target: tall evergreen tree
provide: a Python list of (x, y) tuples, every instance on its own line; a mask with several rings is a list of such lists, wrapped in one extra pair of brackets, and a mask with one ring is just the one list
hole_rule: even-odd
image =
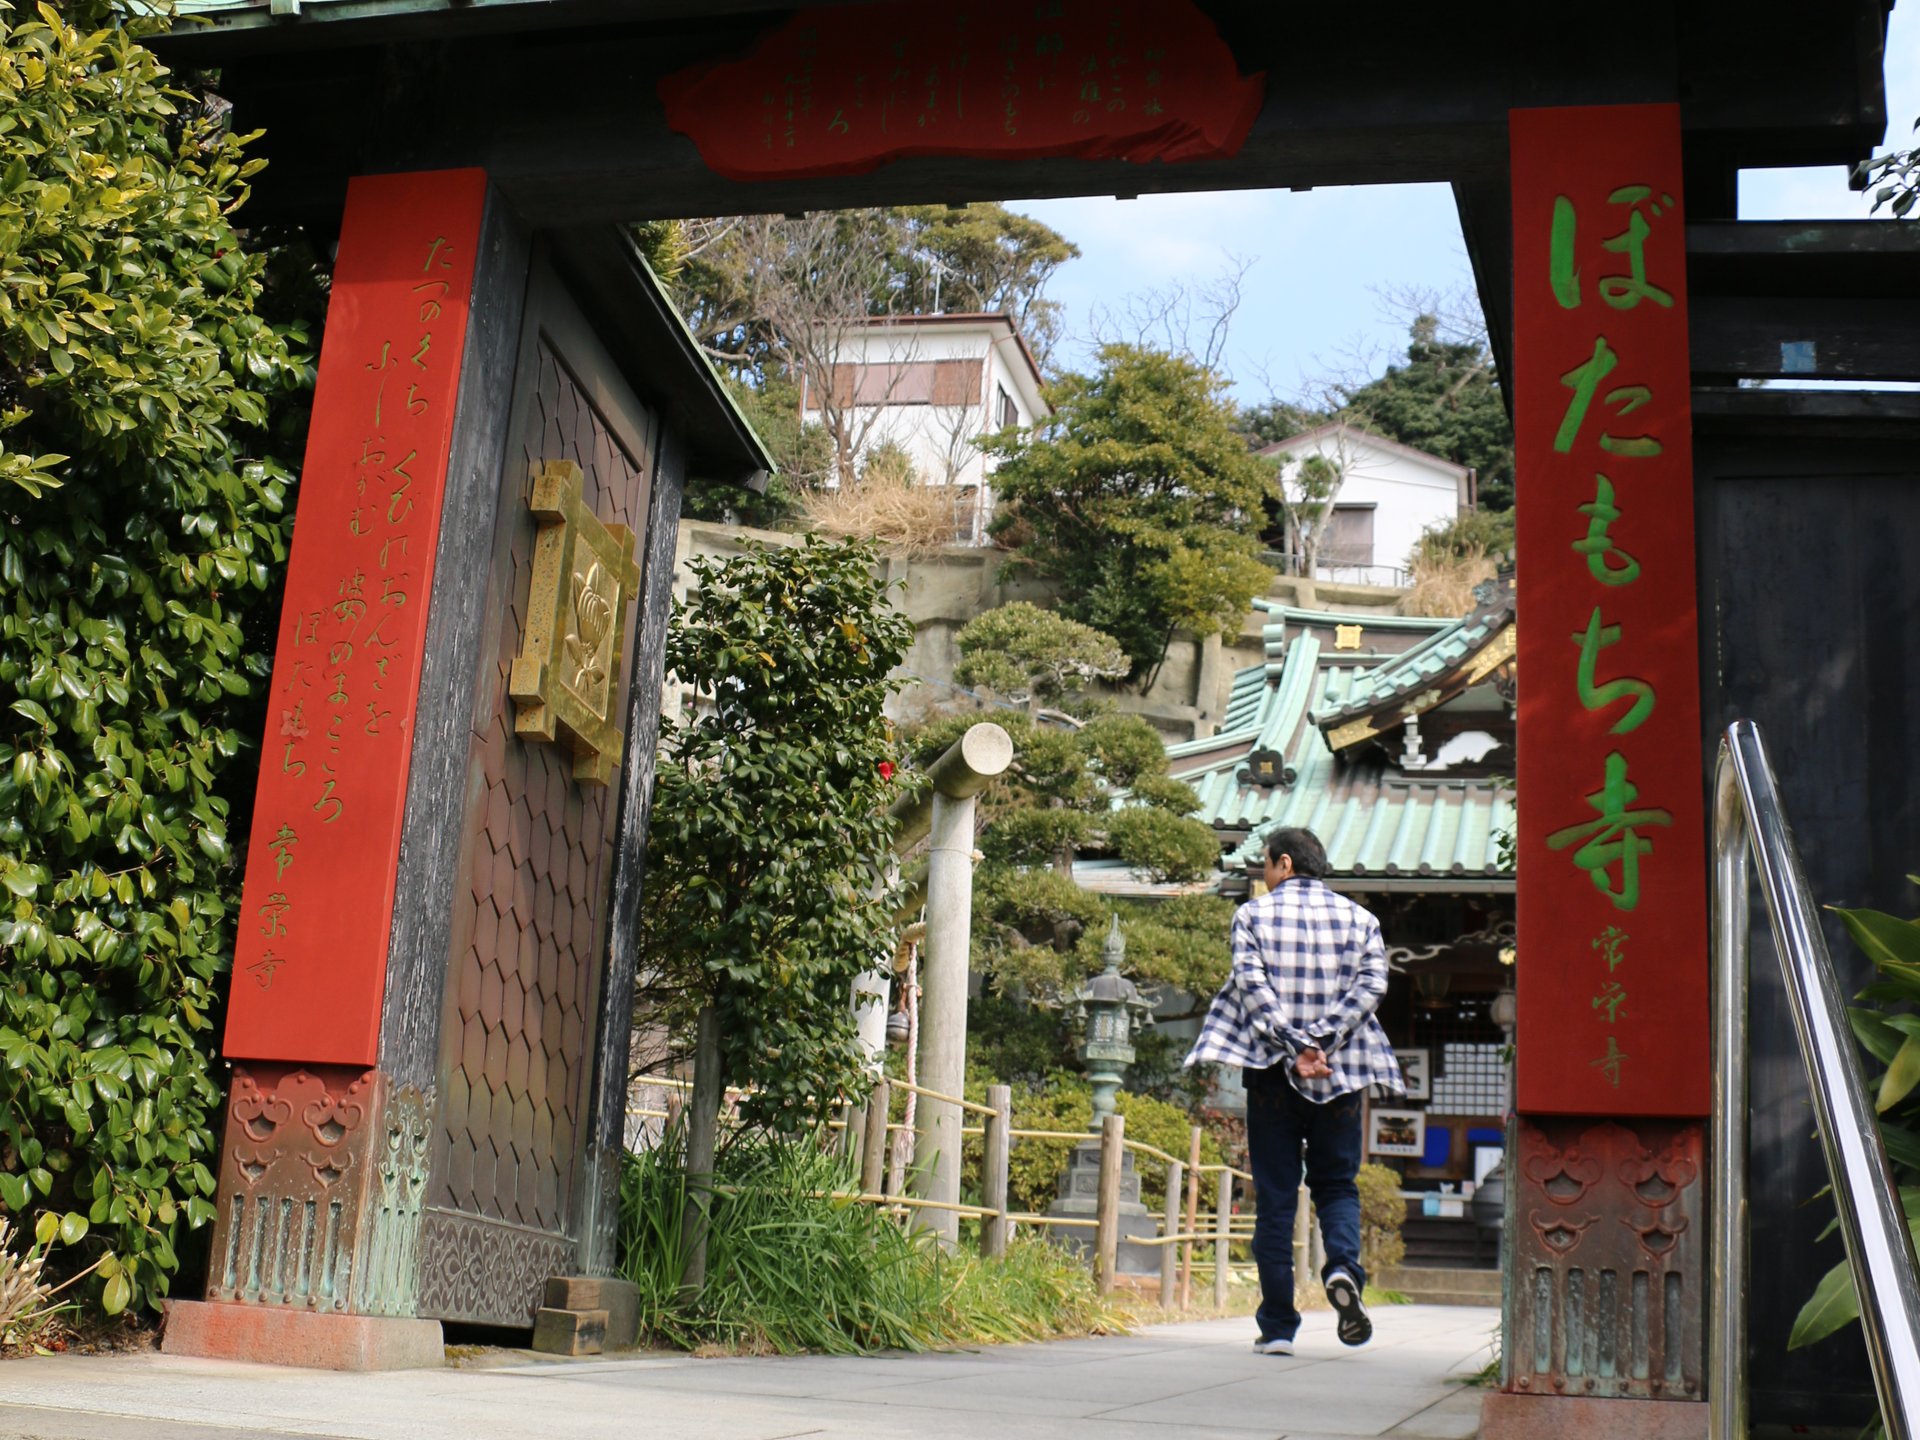
[(1343, 393), (1342, 413), (1349, 419), (1381, 435), (1476, 470), (1481, 506), (1495, 510), (1511, 509), (1513, 499), (1513, 440), (1493, 359), (1483, 341), (1442, 339), (1435, 316), (1423, 314), (1412, 323), (1406, 363), (1389, 367), (1383, 376)]
[(988, 438), (983, 446), (1003, 458), (993, 480), (1001, 503), (992, 531), (1015, 548), (1016, 562), (1057, 585), (1059, 612), (1115, 637), (1129, 656), (1131, 679), (1143, 689), (1151, 683), (1176, 630), (1231, 635), (1272, 576), (1257, 558), (1257, 532), (1273, 483), (1272, 469), (1251, 453), (1235, 429), (1223, 381), (1189, 359), (1116, 343), (1101, 348), (1096, 375), (1066, 377), (1050, 394), (1055, 414), (1045, 427)]

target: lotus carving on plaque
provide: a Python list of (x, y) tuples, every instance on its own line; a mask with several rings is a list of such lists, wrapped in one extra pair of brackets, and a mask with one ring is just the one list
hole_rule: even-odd
[(536, 472), (529, 504), (537, 529), (520, 652), (510, 670), (508, 689), (515, 706), (515, 733), (522, 738), (562, 744), (573, 753), (575, 780), (604, 785), (618, 763), (623, 733), (615, 718), (626, 616), (640, 581), (632, 532), (624, 526), (602, 522), (584, 502), (582, 470), (571, 461), (548, 461)]

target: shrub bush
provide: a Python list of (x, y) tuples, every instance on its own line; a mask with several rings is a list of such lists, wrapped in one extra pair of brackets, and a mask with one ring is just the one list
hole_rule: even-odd
[[(270, 402), (296, 399), (313, 378), (299, 351), (305, 338), (256, 314), (265, 261), (245, 251), (231, 221), (260, 162), (138, 42), (165, 22), (101, 0), (75, 0), (59, 8), (0, 10), (0, 130), (8, 135), (0, 205), (0, 488), (5, 494), (0, 570), (8, 601), (0, 625), (0, 877), (0, 1203), (38, 1227), (49, 1214), (75, 1239), (60, 1252), (62, 1268), (98, 1267), (88, 1289), (110, 1312), (166, 1294), (184, 1232), (211, 1219), (213, 1122), (222, 1097), (211, 1054), (240, 870), (230, 841), (251, 790), (269, 628), (287, 539), (289, 475), (271, 456), (293, 452), (298, 435), (270, 433)], [(297, 431), (300, 405), (274, 407)]]
[(1384, 1269), (1399, 1265), (1406, 1255), (1402, 1229), (1405, 1217), (1405, 1203), (1400, 1194), (1401, 1176), (1389, 1167), (1375, 1163), (1361, 1164), (1356, 1174), (1361, 1210), (1361, 1261), (1370, 1276), (1376, 1276)]

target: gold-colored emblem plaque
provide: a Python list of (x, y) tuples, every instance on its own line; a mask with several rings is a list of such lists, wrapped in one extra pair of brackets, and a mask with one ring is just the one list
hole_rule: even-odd
[(1341, 624), (1335, 626), (1335, 650), (1358, 650), (1362, 648), (1363, 626)]
[(516, 708), (514, 728), (519, 737), (562, 743), (574, 754), (574, 779), (587, 783), (607, 784), (618, 763), (623, 733), (612, 711), (618, 698), (626, 614), (639, 584), (639, 569), (633, 558), (634, 535), (627, 527), (603, 523), (582, 501), (582, 471), (574, 462), (546, 461), (535, 477), (529, 504), (538, 528), (520, 653), (511, 666), (508, 689)]

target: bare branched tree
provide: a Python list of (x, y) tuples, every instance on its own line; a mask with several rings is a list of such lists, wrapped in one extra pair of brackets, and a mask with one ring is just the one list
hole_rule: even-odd
[(1164, 286), (1131, 292), (1113, 305), (1096, 303), (1089, 318), (1089, 332), (1097, 345), (1121, 343), (1158, 350), (1190, 359), (1211, 373), (1219, 374), (1235, 313), (1242, 303), (1244, 279), (1255, 261), (1226, 254), (1224, 269), (1212, 279), (1193, 281), (1181, 279)]

